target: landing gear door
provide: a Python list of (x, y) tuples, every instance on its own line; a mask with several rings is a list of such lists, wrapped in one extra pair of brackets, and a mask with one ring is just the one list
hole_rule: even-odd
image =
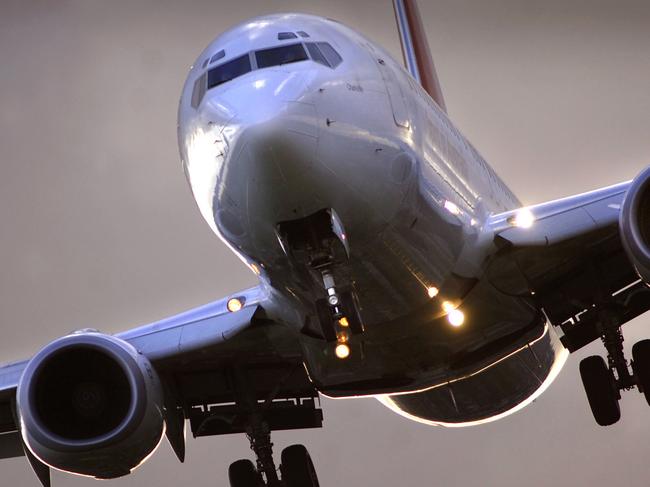
[(392, 63), (374, 49), (372, 45), (367, 44), (368, 49), (375, 62), (377, 63), (387, 91), (395, 123), (399, 126), (405, 128), (409, 128), (410, 124), (407, 107), (404, 96), (393, 69)]

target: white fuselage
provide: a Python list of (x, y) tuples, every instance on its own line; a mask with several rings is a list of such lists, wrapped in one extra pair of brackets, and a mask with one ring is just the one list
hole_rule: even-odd
[[(342, 362), (327, 356), (320, 341), (304, 337), (305, 362), (320, 391), (337, 396), (420, 391), (464, 378), (470, 400), (477, 371), (489, 369), (493, 382), (513, 372), (502, 368), (508, 364), (519, 374), (519, 366), (503, 358), (533, 344), (544, 349), (534, 354), (539, 371), (528, 379), (524, 371), (512, 400), (489, 398), (480, 410), (465, 413), (455, 398), (453, 413), (443, 409), (429, 416), (405, 403), (396, 406), (410, 415), (436, 422), (468, 422), (512, 409), (539, 389), (540, 379), (548, 376), (558, 355), (554, 339), (538, 313), (525, 299), (498, 294), (483, 277), (482, 266), (490, 248), (480, 241), (482, 225), (491, 213), (514, 209), (521, 204), (412, 77), (381, 48), (338, 22), (306, 15), (290, 14), (256, 18), (221, 35), (201, 54), (190, 71), (180, 102), (178, 131), (182, 163), (200, 211), (213, 230), (260, 276), (261, 282), (298, 312), (276, 309), (274, 318), (300, 330), (318, 291), (291, 263), (278, 240), (277, 223), (303, 218), (325, 208), (334, 209), (342, 222), (350, 245), (350, 278), (354, 281), (367, 329), (363, 357)], [(457, 292), (476, 322), (463, 333), (427, 328), (422, 317), (430, 305), (429, 288)], [(309, 57), (304, 60), (265, 66), (257, 51), (300, 44)], [(341, 59), (327, 64), (318, 62), (307, 43), (328, 43)], [(222, 72), (215, 69), (238, 59), (238, 77), (219, 83)], [(489, 338), (513, 336), (499, 350), (481, 353)], [(475, 361), (455, 359), (470, 351), (477, 355)]]

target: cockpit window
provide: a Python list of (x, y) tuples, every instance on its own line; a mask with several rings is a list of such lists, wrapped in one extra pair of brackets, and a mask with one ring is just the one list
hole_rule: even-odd
[(298, 31), (297, 34), (302, 37), (305, 38), (311, 37), (306, 32), (302, 31)]
[(298, 43), (295, 44), (257, 51), (255, 53), (258, 68), (264, 68), (272, 66), (282, 65), (301, 61), (309, 59), (302, 44)]
[(282, 40), (293, 39), (297, 38), (297, 35), (291, 32), (282, 32), (278, 33), (278, 40)]
[[(257, 69), (287, 64), (311, 59), (315, 62), (334, 69), (342, 62), (342, 58), (334, 48), (327, 42), (306, 42), (305, 44), (299, 43), (265, 49), (246, 54), (210, 69), (202, 74), (195, 82), (191, 98), (191, 107), (198, 108), (207, 90), (232, 80), (253, 70), (252, 58), (250, 56), (254, 54)], [(210, 58), (210, 63), (225, 56), (225, 51), (221, 50)], [(203, 63), (204, 69), (208, 60)], [(287, 33), (292, 35), (297, 38), (294, 33)], [(302, 37), (303, 31), (298, 32)]]
[(220, 50), (210, 58), (210, 64), (211, 64), (224, 57), (225, 57), (225, 50)]
[(309, 53), (311, 58), (316, 62), (335, 69), (342, 61), (341, 57), (329, 43), (321, 42), (315, 43), (309, 42), (305, 44)]
[(327, 60), (331, 68), (335, 68), (342, 62), (342, 58), (338, 53), (329, 43), (325, 42), (317, 42), (316, 44)]
[(206, 84), (207, 74), (208, 73), (204, 73), (195, 81), (194, 85), (191, 100), (191, 106), (194, 108), (198, 108), (207, 90)]
[(210, 89), (249, 72), (252, 70), (249, 55), (248, 53), (231, 61), (225, 63), (209, 70), (208, 75), (207, 89)]
[(309, 53), (311, 58), (316, 62), (324, 65), (330, 67), (330, 66), (327, 60), (315, 43), (310, 42), (305, 44)]

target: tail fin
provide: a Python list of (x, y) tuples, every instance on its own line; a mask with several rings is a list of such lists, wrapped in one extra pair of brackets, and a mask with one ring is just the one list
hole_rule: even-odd
[(446, 111), (446, 107), (437, 75), (431, 55), (424, 28), (416, 0), (393, 0), (394, 9), (400, 35), (401, 46), (405, 64), (410, 73), (422, 86), (442, 110)]

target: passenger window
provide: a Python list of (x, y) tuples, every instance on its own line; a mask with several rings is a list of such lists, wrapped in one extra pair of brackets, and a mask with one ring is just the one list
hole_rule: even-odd
[(246, 54), (233, 60), (211, 69), (208, 71), (207, 90), (238, 77), (251, 71), (251, 65), (249, 55)]
[(325, 57), (315, 43), (305, 43), (306, 46), (311, 58), (316, 62), (322, 64), (326, 66), (331, 67)]
[(307, 60), (308, 57), (301, 43), (257, 51), (255, 54), (258, 68), (263, 68)]
[(203, 73), (195, 82), (194, 84), (191, 101), (191, 106), (196, 109), (200, 104), (207, 90), (206, 82), (207, 78), (207, 73)]
[(329, 43), (325, 42), (318, 42), (317, 45), (320, 50), (332, 68), (336, 68), (342, 61), (341, 57), (338, 53)]
[(282, 40), (293, 39), (297, 38), (296, 34), (295, 34), (291, 32), (280, 32), (282, 33), (278, 33), (278, 40)]

